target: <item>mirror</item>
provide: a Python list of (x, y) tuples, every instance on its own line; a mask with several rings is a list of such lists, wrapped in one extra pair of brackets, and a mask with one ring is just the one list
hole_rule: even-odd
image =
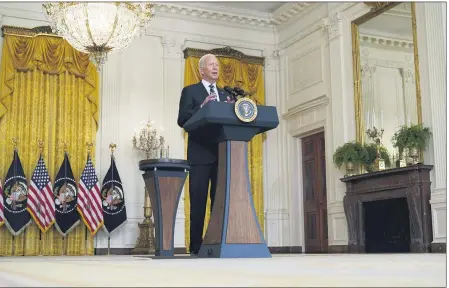
[(416, 25), (414, 9), (414, 3), (383, 2), (364, 3), (372, 7), (370, 12), (352, 22), (353, 50), (355, 105), (356, 110), (357, 140), (362, 143), (371, 142), (365, 131), (374, 127), (384, 130), (381, 141), (382, 145), (386, 148), (391, 156), (397, 154), (390, 139), (400, 126), (421, 123), (421, 103), (419, 91), (419, 73), (417, 57), (416, 32)]

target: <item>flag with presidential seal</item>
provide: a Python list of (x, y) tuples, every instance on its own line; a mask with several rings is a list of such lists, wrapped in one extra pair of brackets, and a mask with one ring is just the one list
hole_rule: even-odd
[(27, 200), (28, 194), (27, 181), (24, 172), (17, 150), (14, 150), (13, 160), (8, 170), (5, 181), (3, 194), (4, 210), (4, 214), (6, 221), (6, 225), (11, 234), (15, 236), (20, 235), (31, 222), (31, 217), (27, 209)]
[(67, 152), (66, 151), (63, 162), (57, 174), (53, 187), (53, 191), (55, 206), (55, 226), (59, 233), (64, 237), (78, 225), (81, 220), (77, 211), (77, 188)]
[(121, 179), (118, 170), (116, 166), (115, 160), (113, 155), (111, 155), (111, 164), (103, 181), (102, 186), (101, 192), (102, 200), (102, 206), (104, 218), (104, 227), (107, 233), (111, 233), (117, 229), (127, 221), (127, 217), (124, 194)]
[(3, 190), (1, 180), (0, 178), (0, 228), (5, 222), (4, 211), (3, 194)]

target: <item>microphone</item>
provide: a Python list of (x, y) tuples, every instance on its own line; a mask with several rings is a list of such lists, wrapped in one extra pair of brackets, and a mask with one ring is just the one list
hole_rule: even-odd
[(249, 95), (249, 93), (244, 91), (244, 90), (238, 87), (234, 87), (234, 90), (238, 95), (243, 96)]
[(237, 100), (237, 96), (238, 96), (237, 92), (235, 91), (236, 90), (228, 86), (225, 86), (223, 89), (230, 94), (231, 94), (235, 102)]

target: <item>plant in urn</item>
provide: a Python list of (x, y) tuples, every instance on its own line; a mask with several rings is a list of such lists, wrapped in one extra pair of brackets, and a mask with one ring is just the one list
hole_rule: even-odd
[(377, 149), (376, 158), (374, 163), (374, 167), (375, 171), (385, 170), (385, 159), (382, 159), (380, 151), (381, 144), (381, 140), (383, 135), (384, 129), (379, 130), (375, 127), (371, 128), (373, 129), (368, 129), (366, 132), (368, 136), (368, 137), (372, 139), (376, 145), (376, 151)]

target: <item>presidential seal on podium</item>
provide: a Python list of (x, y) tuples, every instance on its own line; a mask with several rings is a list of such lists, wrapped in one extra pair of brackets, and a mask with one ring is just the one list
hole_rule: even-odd
[(235, 108), (234, 106), (235, 113), (238, 119), (243, 122), (252, 122), (257, 116), (258, 112), (256, 103), (251, 99), (250, 98), (242, 97), (235, 102)]

